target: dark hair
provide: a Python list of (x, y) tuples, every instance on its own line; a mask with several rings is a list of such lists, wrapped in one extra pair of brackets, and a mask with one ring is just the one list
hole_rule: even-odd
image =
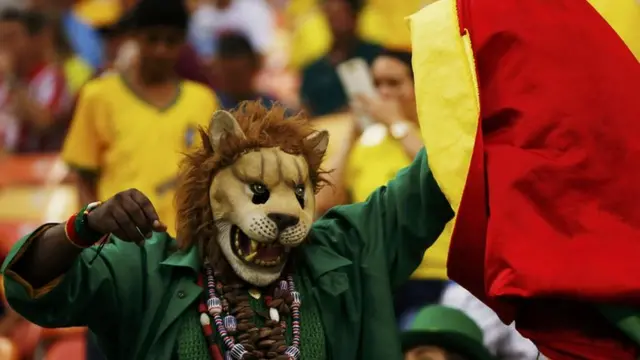
[(217, 53), (220, 58), (227, 58), (246, 57), (258, 62), (259, 56), (253, 47), (248, 37), (241, 33), (237, 32), (227, 32), (220, 35), (218, 39), (217, 49)]
[[(352, 10), (354, 14), (359, 14), (362, 9), (364, 6), (364, 2), (361, 0), (344, 0), (350, 7)], [(386, 0), (388, 1), (390, 0)]]
[(0, 21), (9, 22), (23, 22), (23, 11), (20, 10), (15, 8), (4, 8), (0, 13)]
[(164, 26), (176, 28), (182, 30), (186, 30), (188, 26), (189, 16), (186, 8), (182, 0), (142, 0), (138, 2), (131, 15), (130, 23), (132, 31), (133, 30), (157, 26)]
[(411, 78), (414, 76), (412, 68), (412, 52), (408, 51), (400, 50), (389, 49), (385, 49), (382, 53), (380, 53), (379, 57), (389, 57), (397, 60), (405, 64), (408, 68)]
[[(364, 6), (364, 1), (362, 0), (339, 0), (345, 2), (351, 9), (354, 15), (358, 15), (361, 11)], [(326, 1), (328, 0), (323, 0)]]
[(0, 21), (9, 22), (7, 21), (19, 22), (26, 30), (28, 34), (32, 36), (40, 34), (50, 23), (46, 16), (43, 13), (35, 11), (23, 11), (13, 8), (7, 8), (0, 13)]

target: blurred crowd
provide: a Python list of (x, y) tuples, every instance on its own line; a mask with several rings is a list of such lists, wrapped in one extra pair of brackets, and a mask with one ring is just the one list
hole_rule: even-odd
[[(246, 100), (261, 100), (267, 107), (276, 102), (284, 103), (292, 114), (303, 113), (332, 134), (326, 168), (332, 169), (332, 185), (318, 193), (318, 216), (336, 205), (365, 200), (372, 191), (394, 177), (397, 171), (408, 165), (422, 146), (417, 120), (408, 33), (403, 18), (434, 1), (409, 0), (394, 2), (383, 0), (140, 0), (0, 0), (0, 163), (49, 155), (62, 160), (70, 172), (65, 178), (73, 189), (75, 206), (106, 198), (126, 188), (138, 188), (150, 197), (164, 222), (171, 226), (174, 219), (173, 192), (180, 154), (198, 142), (198, 127), (207, 125), (214, 110), (234, 108)], [(396, 296), (397, 321), (407, 337), (406, 359), (503, 359), (524, 360), (540, 358), (537, 350), (473, 296), (446, 278), (446, 258), (449, 245), (444, 237), (429, 249), (420, 268)], [(0, 359), (101, 359), (84, 329), (49, 331), (28, 323), (4, 305), (0, 321)], [(375, 93), (349, 94), (336, 68), (352, 58), (366, 62)], [(18, 238), (0, 239), (8, 243)]]

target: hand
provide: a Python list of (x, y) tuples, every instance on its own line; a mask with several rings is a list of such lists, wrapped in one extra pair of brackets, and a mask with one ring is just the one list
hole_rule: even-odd
[(134, 189), (130, 189), (117, 194), (90, 212), (87, 218), (88, 226), (95, 231), (104, 234), (112, 234), (123, 240), (138, 243), (151, 237), (152, 231), (163, 232), (167, 229), (165, 225), (161, 223), (154, 207), (148, 198), (138, 190)]
[(396, 122), (400, 121), (404, 118), (402, 111), (398, 102), (393, 100), (385, 100), (380, 98), (376, 98), (364, 96), (359, 96), (356, 101), (358, 102), (357, 108), (365, 113), (378, 123), (388, 126)]

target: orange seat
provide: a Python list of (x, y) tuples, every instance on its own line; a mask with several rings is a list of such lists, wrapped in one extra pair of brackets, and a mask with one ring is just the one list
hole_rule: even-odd
[(9, 339), (5, 338), (0, 338), (0, 359), (7, 360), (19, 360), (19, 353), (17, 347)]
[(72, 336), (68, 336), (55, 341), (50, 345), (48, 350), (45, 355), (44, 360), (86, 360), (86, 341), (84, 335), (74, 335)]

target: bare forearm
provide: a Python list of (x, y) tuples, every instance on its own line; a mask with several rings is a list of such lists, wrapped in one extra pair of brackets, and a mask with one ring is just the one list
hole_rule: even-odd
[(413, 159), (419, 152), (424, 146), (423, 142), (418, 134), (411, 133), (404, 137), (401, 141), (401, 143), (405, 152), (409, 158)]
[(74, 246), (66, 237), (63, 223), (48, 228), (44, 233), (38, 235), (31, 243), (16, 263), (12, 265), (10, 269), (18, 274), (32, 286), (36, 288), (42, 287), (62, 275), (69, 270), (82, 250), (78, 247)]
[(97, 174), (93, 174), (85, 171), (78, 171), (78, 182), (77, 186), (78, 192), (78, 199), (81, 206), (94, 202), (98, 200), (97, 195)]

